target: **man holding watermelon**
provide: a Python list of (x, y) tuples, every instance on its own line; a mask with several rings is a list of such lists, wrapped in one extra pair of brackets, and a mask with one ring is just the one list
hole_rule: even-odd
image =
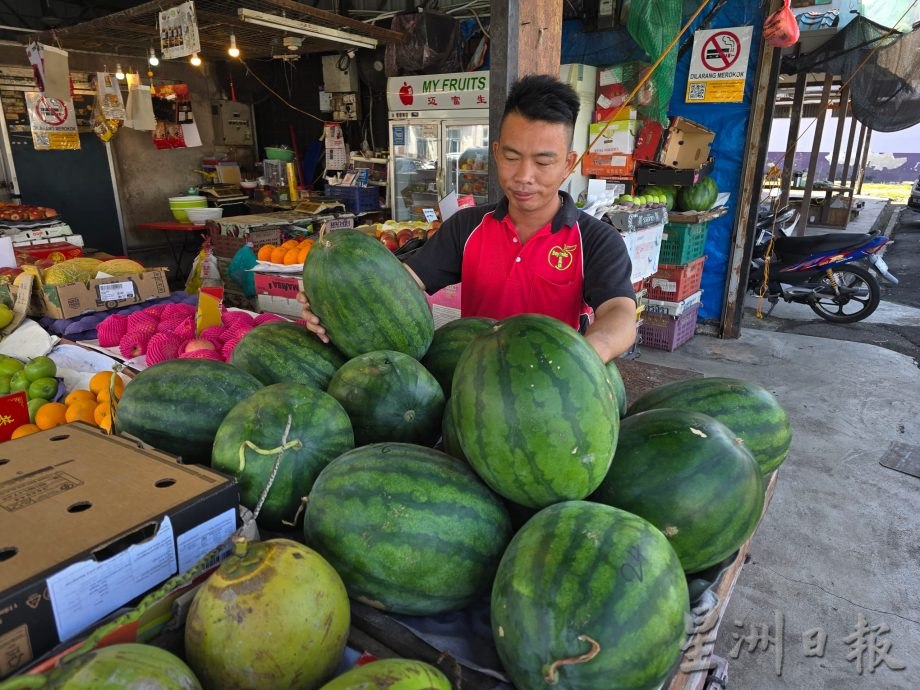
[[(491, 145), (500, 184), (505, 195), (499, 203), (459, 210), (405, 265), (421, 287), (431, 295), (447, 285), (462, 283), (461, 312), (464, 317), (476, 316), (502, 319), (521, 313), (543, 313), (581, 330), (605, 362), (627, 351), (635, 341), (635, 298), (630, 280), (631, 264), (623, 239), (611, 226), (580, 211), (571, 196), (558, 190), (579, 157), (571, 148), (580, 99), (571, 87), (545, 75), (530, 75), (515, 83), (508, 95), (499, 136)], [(302, 293), (297, 298), (304, 303), (303, 316), (311, 330), (325, 341), (329, 340)]]

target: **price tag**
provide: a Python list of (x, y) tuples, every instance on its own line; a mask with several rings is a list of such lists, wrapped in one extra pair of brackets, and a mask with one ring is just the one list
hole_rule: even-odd
[(429, 223), (438, 220), (437, 214), (434, 209), (428, 208), (424, 208), (423, 213), (426, 219)]
[(133, 281), (125, 281), (123, 282), (104, 283), (97, 286), (100, 301), (105, 302), (126, 300), (136, 297)]

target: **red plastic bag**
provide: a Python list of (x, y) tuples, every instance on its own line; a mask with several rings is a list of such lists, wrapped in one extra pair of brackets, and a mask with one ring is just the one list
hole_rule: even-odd
[(763, 35), (768, 44), (776, 48), (786, 48), (792, 46), (799, 40), (800, 32), (795, 15), (791, 12), (790, 5), (791, 0), (785, 0), (783, 7), (768, 17), (764, 24)]

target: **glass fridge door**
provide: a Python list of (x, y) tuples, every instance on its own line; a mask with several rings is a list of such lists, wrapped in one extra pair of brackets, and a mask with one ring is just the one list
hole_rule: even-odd
[(488, 199), (489, 133), (488, 124), (474, 123), (446, 122), (444, 135), (446, 175), (445, 195), (455, 191), (461, 196), (472, 194), (477, 205), (487, 203)]
[(435, 121), (421, 122), (411, 122), (395, 121), (390, 124), (391, 152), (393, 169), (391, 185), (393, 198), (392, 203), (393, 218), (398, 221), (424, 220), (423, 208), (436, 208), (439, 199), (438, 190), (439, 147), (440, 129), (439, 123)]

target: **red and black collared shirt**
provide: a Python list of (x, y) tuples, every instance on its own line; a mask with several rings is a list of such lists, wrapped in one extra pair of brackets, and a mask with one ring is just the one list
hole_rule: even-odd
[(501, 319), (523, 313), (542, 313), (579, 328), (582, 316), (611, 298), (621, 296), (635, 298), (631, 282), (631, 264), (624, 241), (613, 227), (580, 211), (568, 193), (560, 192), (562, 206), (552, 221), (522, 244), (508, 213), (507, 198), (495, 204), (461, 210), (446, 221), (435, 235), (407, 263), (423, 282), (430, 295), (447, 286), (461, 282), (461, 315)]

